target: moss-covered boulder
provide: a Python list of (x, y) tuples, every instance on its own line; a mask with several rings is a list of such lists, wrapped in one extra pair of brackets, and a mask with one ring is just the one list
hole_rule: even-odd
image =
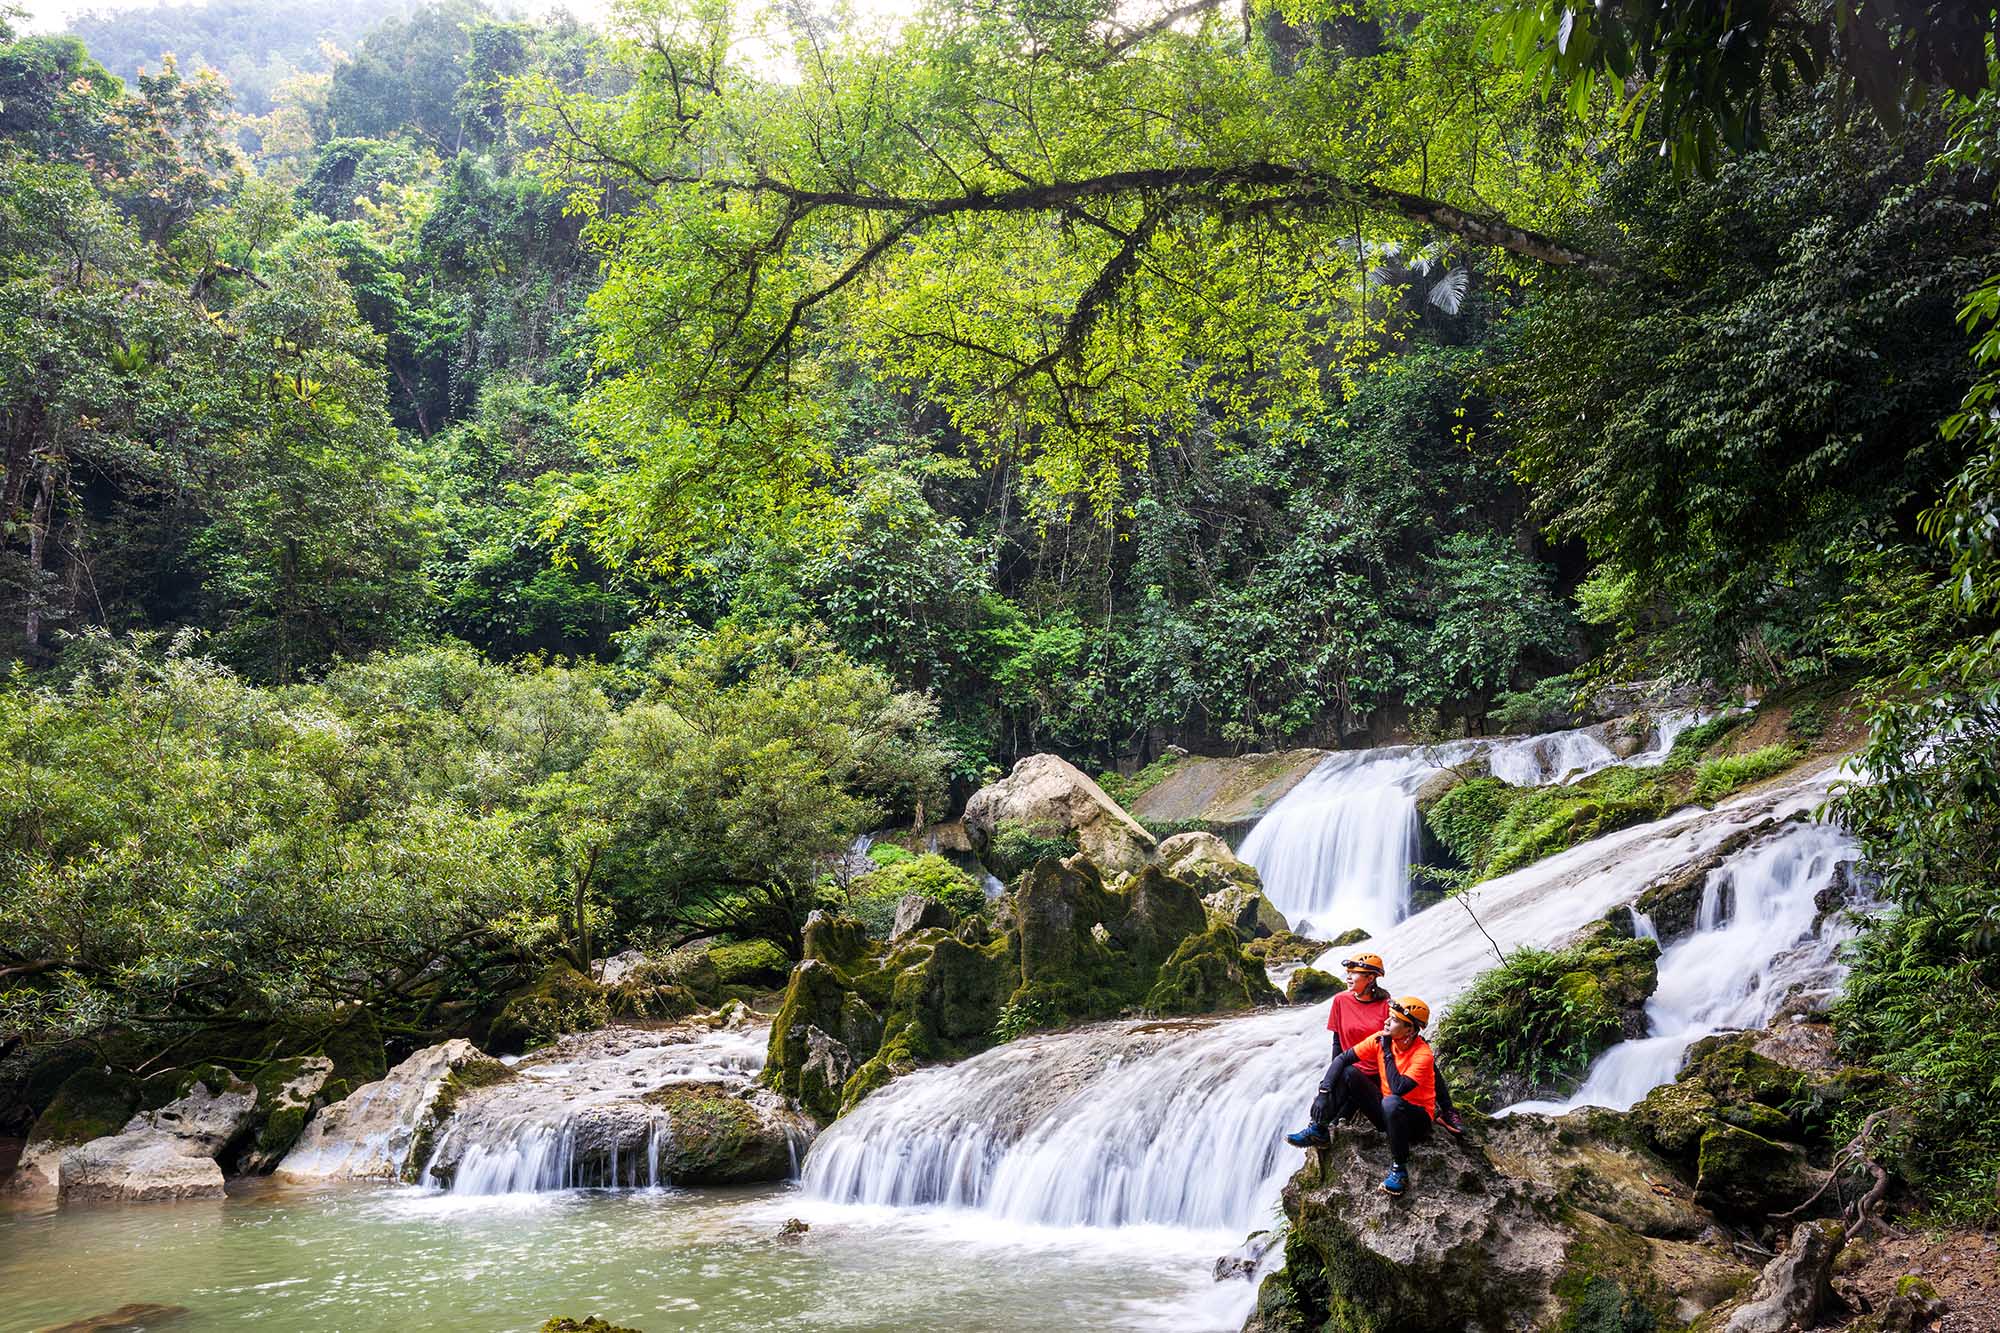
[(256, 1174), (270, 1172), (298, 1140), (311, 1113), (324, 1102), (323, 1091), (335, 1068), (332, 1058), (324, 1056), (301, 1056), (267, 1062), (253, 1073), (250, 1080), (256, 1091), (254, 1132), (236, 1164), (238, 1172)]
[(509, 997), (489, 1024), (483, 1046), (499, 1053), (517, 1053), (544, 1044), (561, 1035), (603, 1027), (611, 1018), (609, 992), (562, 961), (549, 965), (534, 981)]
[(792, 961), (780, 947), (768, 940), (758, 939), (732, 943), (713, 944), (707, 952), (716, 970), (719, 984), (723, 987), (742, 987), (760, 990), (782, 988), (788, 981)]
[(1703, 1241), (1706, 1223), (1688, 1207), (1655, 1207), (1651, 1176), (1659, 1169), (1590, 1122), (1576, 1127), (1531, 1116), (1505, 1125), (1491, 1154), (1472, 1144), (1425, 1143), (1411, 1153), (1411, 1187), (1395, 1200), (1376, 1187), (1388, 1160), (1380, 1135), (1350, 1127), (1337, 1130), (1330, 1148), (1313, 1151), (1285, 1188), (1286, 1267), (1262, 1283), (1256, 1328), (1294, 1333), (1331, 1328), (1367, 1333), (1432, 1333), (1436, 1330), (1550, 1330), (1631, 1333), (1680, 1325), (1684, 1308), (1705, 1308), (1741, 1288), (1752, 1276), (1721, 1240)]
[(1658, 944), (1650, 939), (1631, 939), (1602, 924), (1560, 951), (1518, 949), (1505, 963), (1480, 975), (1439, 1024), (1433, 1038), (1458, 1101), (1489, 1110), (1528, 1098), (1564, 1095), (1572, 1089), (1596, 1055), (1617, 1041), (1646, 1034), (1645, 1004), (1657, 985)]
[(1202, 934), (1187, 937), (1161, 967), (1158, 980), (1145, 997), (1144, 1006), (1150, 1012), (1166, 1015), (1230, 1012), (1278, 1004), (1283, 999), (1260, 966), (1244, 957), (1236, 931), (1226, 925), (1217, 925)]
[(55, 1195), (60, 1185), (60, 1161), (65, 1151), (100, 1137), (117, 1134), (141, 1106), (141, 1090), (137, 1079), (93, 1063), (76, 1069), (58, 1084), (50, 1101), (33, 1123), (13, 1174), (5, 1182), (12, 1192), (34, 1195)]
[[(1313, 962), (1339, 943), (1314, 939), (1287, 931), (1265, 938), (1253, 940), (1244, 945), (1245, 955), (1269, 968), (1276, 968), (1292, 964)], [(1366, 932), (1350, 932), (1349, 934), (1367, 938)]]
[(665, 1110), (670, 1130), (661, 1140), (660, 1173), (677, 1185), (712, 1186), (784, 1179), (789, 1174), (792, 1149), (785, 1122), (752, 1104), (742, 1091), (719, 1083), (681, 1083), (654, 1090), (641, 1099), (648, 1105)]
[(1288, 1004), (1298, 1005), (1315, 1003), (1329, 998), (1345, 988), (1342, 979), (1308, 966), (1301, 966), (1287, 978), (1285, 999)]
[(1803, 1146), (1780, 1142), (1734, 1125), (1719, 1122), (1710, 1124), (1699, 1141), (1697, 1158), (1696, 1201), (1733, 1218), (1761, 1219), (1801, 1204), (1823, 1185), (1826, 1174), (1811, 1167)]
[(1037, 754), (1020, 759), (1009, 776), (975, 793), (966, 805), (963, 823), (974, 846), (993, 872), (1006, 880), (1063, 844), (1082, 852), (1107, 872), (1134, 872), (1150, 862), (1156, 853), (1156, 840), (1090, 778), (1057, 755)]

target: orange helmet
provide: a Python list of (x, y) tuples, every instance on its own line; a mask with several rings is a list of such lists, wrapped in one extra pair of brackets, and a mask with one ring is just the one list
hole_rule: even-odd
[(1390, 1011), (1407, 1019), (1420, 1029), (1426, 1026), (1430, 1017), (1430, 1010), (1428, 1004), (1420, 998), (1413, 996), (1407, 996), (1390, 1001)]
[(1378, 978), (1385, 975), (1385, 966), (1381, 956), (1371, 953), (1364, 953), (1344, 960), (1342, 965), (1344, 969), (1372, 972)]

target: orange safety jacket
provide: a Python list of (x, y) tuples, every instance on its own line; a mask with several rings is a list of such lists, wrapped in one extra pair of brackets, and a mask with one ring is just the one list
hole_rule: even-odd
[[(1398, 1095), (1406, 1102), (1420, 1108), (1434, 1120), (1436, 1113), (1436, 1072), (1433, 1052), (1422, 1036), (1416, 1036), (1405, 1048), (1397, 1049), (1391, 1044), (1395, 1073), (1393, 1077), (1387, 1067), (1377, 1070), (1383, 1096)], [(1366, 1044), (1379, 1049), (1379, 1043), (1371, 1042)]]

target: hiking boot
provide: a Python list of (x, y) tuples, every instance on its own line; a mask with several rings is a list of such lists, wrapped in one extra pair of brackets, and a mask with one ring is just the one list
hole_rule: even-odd
[(1395, 1164), (1381, 1183), (1380, 1189), (1393, 1197), (1401, 1196), (1407, 1187), (1408, 1181), (1407, 1171), (1402, 1164)]
[(1317, 1123), (1312, 1123), (1301, 1129), (1285, 1136), (1287, 1143), (1300, 1148), (1323, 1148), (1329, 1146), (1330, 1140), (1325, 1126)]
[(1435, 1116), (1435, 1123), (1440, 1127), (1456, 1137), (1462, 1137), (1465, 1132), (1465, 1125), (1454, 1109), (1440, 1112)]

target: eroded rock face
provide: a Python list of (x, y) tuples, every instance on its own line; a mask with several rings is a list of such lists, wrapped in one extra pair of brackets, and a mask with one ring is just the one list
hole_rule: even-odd
[(1684, 1194), (1661, 1194), (1657, 1185), (1672, 1176), (1663, 1163), (1625, 1141), (1615, 1112), (1551, 1119), (1524, 1115), (1491, 1126), (1482, 1146), (1464, 1142), (1422, 1144), (1412, 1152), (1410, 1189), (1398, 1200), (1381, 1193), (1377, 1184), (1388, 1164), (1385, 1140), (1371, 1130), (1339, 1129), (1330, 1148), (1314, 1152), (1284, 1191), (1289, 1222), (1285, 1270), (1264, 1279), (1254, 1328), (1294, 1333), (1334, 1326), (1380, 1333), (1430, 1333), (1434, 1330), (1638, 1329), (1680, 1324), (1742, 1291), (1752, 1276)]
[(237, 1167), (240, 1171), (252, 1174), (270, 1172), (297, 1141), (335, 1067), (332, 1059), (324, 1056), (309, 1056), (273, 1062), (258, 1072), (253, 1081), (258, 1089), (258, 1111), (261, 1121), (254, 1141), (244, 1150)]
[(303, 1182), (352, 1179), (396, 1179), (402, 1176), (412, 1147), (449, 1074), (459, 1066), (483, 1056), (470, 1041), (455, 1039), (417, 1051), (378, 1081), (361, 1086), (344, 1099), (320, 1110), (307, 1124), (296, 1145), (283, 1158), (274, 1173), (284, 1179)]
[(937, 928), (950, 930), (955, 923), (953, 912), (942, 903), (918, 894), (907, 894), (899, 901), (890, 936), (892, 942), (919, 930)]
[(1070, 840), (1106, 872), (1135, 872), (1150, 862), (1156, 853), (1156, 841), (1088, 776), (1058, 756), (1040, 753), (1020, 759), (1009, 776), (975, 793), (966, 806), (963, 823), (974, 846), (1003, 879), (1025, 867), (1009, 844)]
[(1788, 1247), (1764, 1268), (1746, 1302), (1730, 1315), (1725, 1333), (1791, 1333), (1816, 1326), (1821, 1311), (1834, 1308), (1836, 1301), (1830, 1283), (1833, 1265), (1844, 1243), (1844, 1234), (1838, 1222), (1801, 1223), (1793, 1233)]
[(65, 1202), (88, 1200), (153, 1201), (223, 1197), (223, 1172), (215, 1159), (247, 1129), (256, 1113), (257, 1088), (212, 1066), (197, 1073), (181, 1096), (155, 1110), (136, 1113), (118, 1135), (101, 1137), (63, 1152), (60, 1163), (59, 1197)]

